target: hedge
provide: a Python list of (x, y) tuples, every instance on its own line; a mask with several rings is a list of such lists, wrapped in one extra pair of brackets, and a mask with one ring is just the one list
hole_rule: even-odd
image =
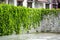
[(35, 28), (38, 26), (40, 26), (40, 23), (43, 18), (44, 15), (51, 15), (52, 14), (57, 15), (60, 10), (52, 9), (53, 10), (47, 9), (40, 9), (32, 8), (28, 8), (17, 6), (19, 7), (10, 5), (4, 4), (0, 4), (0, 36), (6, 35), (10, 35), (14, 33), (14, 31), (17, 35), (18, 34), (21, 32), (21, 28), (22, 26), (25, 31), (26, 29), (26, 31), (31, 29), (32, 27)]

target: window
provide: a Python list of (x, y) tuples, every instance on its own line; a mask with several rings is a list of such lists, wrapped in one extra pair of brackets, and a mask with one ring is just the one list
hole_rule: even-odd
[(56, 4), (53, 4), (53, 8), (56, 8)]
[(23, 5), (23, 1), (18, 1), (17, 4), (17, 6), (22, 6)]
[(32, 2), (28, 2), (27, 7), (33, 8), (32, 7)]
[(48, 9), (49, 8), (49, 4), (46, 4), (46, 8)]
[(52, 3), (53, 8), (56, 8), (54, 9), (58, 8), (58, 0), (53, 0)]
[(4, 2), (4, 0), (0, 0), (0, 3)]
[(60, 8), (60, 3), (58, 3), (58, 8)]
[(28, 0), (28, 2), (32, 2), (34, 0)]

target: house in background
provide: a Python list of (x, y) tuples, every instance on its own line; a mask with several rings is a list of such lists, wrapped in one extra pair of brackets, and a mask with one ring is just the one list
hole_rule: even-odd
[(5, 2), (6, 4), (10, 4), (16, 6), (23, 6), (33, 8), (45, 8), (43, 9), (48, 8), (50, 9), (55, 8), (60, 8), (60, 0), (0, 0), (1, 2)]

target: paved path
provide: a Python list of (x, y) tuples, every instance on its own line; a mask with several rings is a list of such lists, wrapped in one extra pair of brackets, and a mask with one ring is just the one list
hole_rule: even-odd
[(56, 34), (46, 33), (40, 33), (38, 34), (28, 34), (16, 35), (8, 36), (4, 36), (0, 37), (0, 40), (60, 40), (60, 34)]

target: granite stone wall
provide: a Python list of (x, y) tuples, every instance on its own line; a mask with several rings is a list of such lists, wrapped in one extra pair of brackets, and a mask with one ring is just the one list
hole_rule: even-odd
[(39, 26), (36, 30), (39, 32), (60, 32), (60, 14), (57, 15), (59, 16), (56, 16), (52, 14), (53, 15), (50, 15), (44, 16), (42, 22), (41, 20), (40, 28)]
[(57, 15), (59, 16), (56, 16), (52, 14), (53, 15), (48, 15), (46, 16), (45, 14), (42, 21), (41, 22), (40, 26), (35, 29), (33, 28), (30, 30), (29, 31), (30, 33), (35, 32), (51, 32), (56, 33), (60, 33), (60, 14)]

